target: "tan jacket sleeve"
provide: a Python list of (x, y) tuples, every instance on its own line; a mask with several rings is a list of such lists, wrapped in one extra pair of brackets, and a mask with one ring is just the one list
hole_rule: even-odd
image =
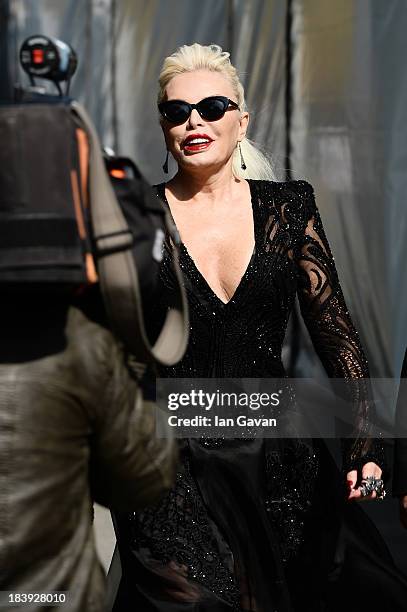
[[(174, 479), (177, 459), (177, 446), (167, 422), (165, 413), (153, 403), (143, 400), (141, 391), (126, 367), (120, 345), (114, 339), (107, 348), (108, 354), (107, 381), (101, 384), (100, 403), (96, 411), (97, 415), (91, 446), (90, 476), (94, 497), (97, 502), (116, 510), (134, 510), (151, 503), (171, 487)], [(157, 430), (166, 432), (166, 437), (157, 437)]]

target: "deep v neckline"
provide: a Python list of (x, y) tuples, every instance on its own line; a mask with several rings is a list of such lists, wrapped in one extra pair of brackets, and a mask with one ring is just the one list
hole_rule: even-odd
[[(249, 179), (245, 179), (249, 186), (253, 224), (254, 240), (254, 245), (251, 257), (230, 299), (226, 303), (217, 295), (197, 266), (184, 243), (180, 241), (180, 246), (181, 252), (189, 262), (195, 273), (196, 277), (202, 288), (213, 302), (222, 308), (226, 308), (231, 304), (235, 304), (248, 278), (253, 267), (257, 252), (257, 218), (254, 201), (255, 199), (253, 182)], [(157, 186), (159, 193), (168, 209), (175, 227), (176, 226), (165, 192), (165, 187), (166, 183), (162, 183)]]

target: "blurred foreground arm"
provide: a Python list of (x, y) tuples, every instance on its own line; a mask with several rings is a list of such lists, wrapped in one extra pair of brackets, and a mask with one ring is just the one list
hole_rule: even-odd
[[(166, 414), (152, 402), (143, 400), (142, 392), (137, 383), (131, 376), (126, 366), (121, 345), (105, 330), (103, 340), (99, 348), (104, 364), (105, 379), (100, 386), (94, 429), (91, 440), (90, 476), (94, 500), (114, 510), (133, 510), (149, 504), (171, 487), (175, 474), (177, 455), (176, 443), (166, 422)], [(156, 429), (167, 431), (167, 437), (159, 439), (156, 435)]]

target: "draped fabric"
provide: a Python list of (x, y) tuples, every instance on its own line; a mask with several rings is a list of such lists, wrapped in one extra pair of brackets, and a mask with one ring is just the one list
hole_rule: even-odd
[(403, 263), (406, 256), (406, 217), (404, 213), (406, 184), (406, 141), (407, 93), (404, 62), (407, 19), (407, 5), (401, 0), (391, 0), (383, 4), (380, 0), (342, 1), (333, 5), (322, 0), (293, 0), (292, 5), (293, 18), (292, 37), (293, 52), (292, 83), (291, 159), (294, 177), (311, 179), (321, 196), (321, 208), (332, 247), (338, 256), (338, 266), (345, 294), (366, 348), (372, 375), (379, 377), (399, 376), (407, 335), (407, 286), (404, 282)]

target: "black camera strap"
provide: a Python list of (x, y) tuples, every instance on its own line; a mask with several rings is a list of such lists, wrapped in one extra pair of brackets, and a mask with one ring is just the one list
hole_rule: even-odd
[(178, 262), (177, 233), (169, 214), (165, 210), (165, 219), (166, 227), (172, 239), (173, 247), (172, 263), (178, 285), (179, 300), (168, 311), (161, 333), (152, 347), (146, 333), (141, 303), (141, 293), (136, 263), (131, 251), (133, 245), (132, 234), (118, 203), (105, 167), (98, 136), (91, 120), (84, 108), (78, 102), (72, 102), (71, 108), (83, 125), (89, 140), (90, 149), (89, 172), (89, 185), (92, 225), (95, 239), (98, 274), (101, 289), (109, 319), (114, 330), (139, 360), (148, 363), (156, 361), (164, 365), (173, 365), (184, 355), (188, 339), (189, 329), (187, 299)]

